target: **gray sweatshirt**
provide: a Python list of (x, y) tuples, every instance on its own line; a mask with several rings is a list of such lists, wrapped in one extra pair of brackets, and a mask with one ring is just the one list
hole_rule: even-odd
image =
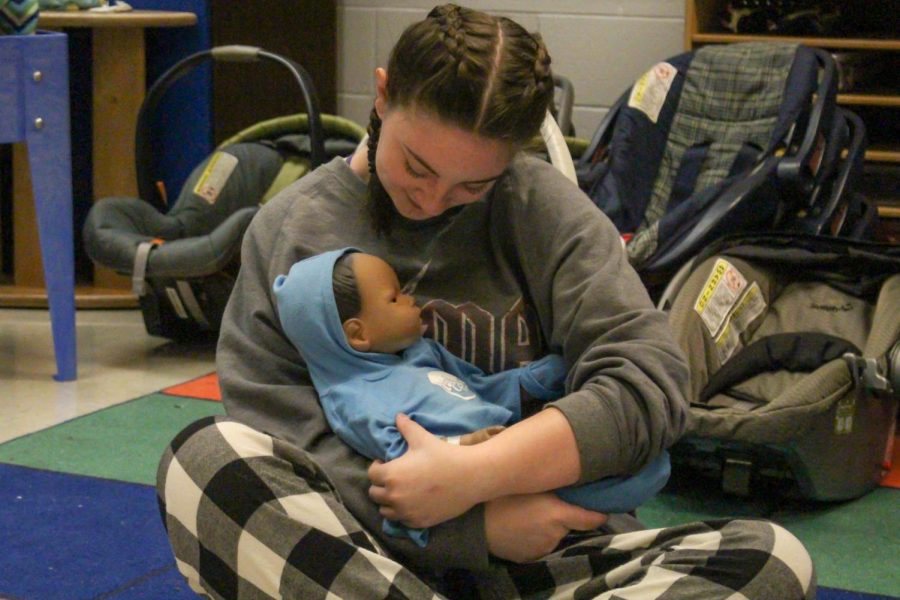
[(564, 412), (576, 436), (582, 468), (580, 483), (608, 476), (634, 473), (681, 435), (687, 418), (686, 392), (688, 376), (685, 360), (670, 333), (665, 315), (654, 308), (639, 278), (628, 263), (616, 229), (577, 187), (545, 161), (524, 155), (517, 158), (484, 201), (453, 209), (426, 221), (409, 221), (397, 215), (391, 236), (376, 236), (365, 209), (366, 186), (340, 157), (300, 179), (263, 206), (244, 236), (242, 266), (222, 322), (216, 359), (224, 403), (228, 416), (303, 448), (326, 473), (344, 504), (396, 559), (426, 577), (453, 568), (483, 570), (489, 566), (482, 506), (432, 529), (430, 543), (423, 549), (408, 540), (383, 535), (377, 506), (367, 497), (369, 460), (356, 453), (330, 430), (302, 360), (280, 327), (272, 285), (277, 276), (286, 273), (298, 259), (349, 245), (384, 258), (396, 269), (401, 283), (423, 308), (428, 336), (488, 373), (517, 366), (551, 350), (564, 356), (571, 367), (565, 396), (549, 404)]

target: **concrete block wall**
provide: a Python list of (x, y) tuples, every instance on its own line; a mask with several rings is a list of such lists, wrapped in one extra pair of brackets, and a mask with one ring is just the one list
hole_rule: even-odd
[[(653, 64), (682, 51), (684, 47), (684, 0), (457, 0), (463, 5), (512, 18), (530, 30), (540, 32), (549, 48), (555, 71), (573, 81), (575, 92), (574, 124), (577, 136), (590, 138), (608, 109), (628, 86)], [(338, 113), (365, 126), (372, 105), (374, 68), (386, 65), (391, 47), (407, 25), (424, 17), (439, 0), (338, 0)]]

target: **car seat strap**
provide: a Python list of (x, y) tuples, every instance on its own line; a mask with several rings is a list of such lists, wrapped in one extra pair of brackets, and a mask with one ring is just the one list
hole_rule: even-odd
[(762, 149), (756, 145), (750, 142), (745, 142), (740, 148), (736, 154), (728, 173), (729, 177), (747, 172), (754, 167), (763, 153)]
[(205, 329), (209, 329), (210, 326), (198, 302), (191, 286), (188, 281), (178, 280), (176, 284), (177, 289), (182, 301), (188, 312), (194, 320)]
[(710, 148), (710, 142), (703, 142), (691, 146), (684, 152), (673, 182), (673, 186), (669, 209), (670, 210), (691, 196), (694, 191), (704, 163)]
[(143, 296), (149, 292), (149, 287), (146, 282), (145, 277), (150, 253), (153, 248), (161, 244), (162, 240), (154, 239), (153, 240), (139, 243), (136, 250), (132, 272), (132, 285), (133, 293), (139, 297)]
[(810, 372), (830, 361), (842, 357), (845, 353), (862, 354), (853, 343), (841, 338), (823, 333), (801, 332), (776, 334), (765, 337), (750, 344), (735, 355), (712, 375), (700, 395), (701, 402), (706, 403), (716, 395), (743, 381), (762, 373), (785, 370), (792, 372)]

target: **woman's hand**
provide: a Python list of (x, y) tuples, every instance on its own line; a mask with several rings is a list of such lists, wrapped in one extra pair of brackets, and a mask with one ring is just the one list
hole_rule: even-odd
[(369, 496), (379, 505), (382, 516), (415, 528), (431, 527), (463, 513), (482, 500), (474, 484), (478, 478), (474, 476), (475, 463), (467, 451), (471, 448), (446, 443), (430, 433), (405, 415), (400, 414), (396, 420), (397, 427), (409, 446), (407, 452), (400, 457), (387, 463), (376, 461), (370, 466), (368, 473), (370, 481)]
[(551, 492), (500, 497), (485, 504), (485, 527), (488, 549), (496, 557), (516, 562), (526, 562), (536, 560), (552, 552), (571, 530), (585, 531), (595, 529), (607, 522), (607, 516), (564, 502)]

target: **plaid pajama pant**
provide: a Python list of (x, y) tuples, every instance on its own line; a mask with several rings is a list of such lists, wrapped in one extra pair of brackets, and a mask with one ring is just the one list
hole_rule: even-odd
[(590, 535), (533, 563), (519, 564), (498, 561), (488, 573), (468, 574), (465, 587), (437, 589), (388, 556), (337, 499), (319, 467), (298, 448), (224, 417), (210, 417), (191, 424), (175, 438), (160, 462), (157, 486), (161, 511), (178, 568), (195, 592), (214, 598), (386, 599), (485, 598), (598, 598), (614, 600), (675, 599), (814, 599), (815, 577), (811, 558), (798, 540), (783, 528), (762, 519), (721, 520), (614, 535)]

